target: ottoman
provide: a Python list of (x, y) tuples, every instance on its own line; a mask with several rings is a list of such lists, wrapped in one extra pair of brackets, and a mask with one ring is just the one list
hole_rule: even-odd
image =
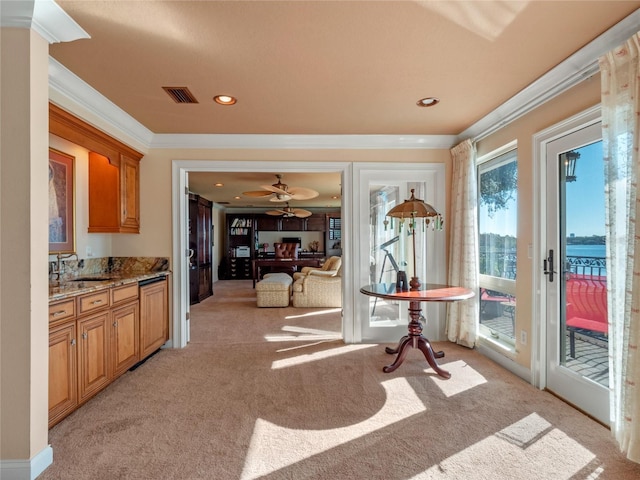
[(291, 291), (292, 279), (288, 274), (280, 273), (266, 274), (263, 279), (256, 284), (257, 302), (257, 307), (285, 307), (289, 306)]

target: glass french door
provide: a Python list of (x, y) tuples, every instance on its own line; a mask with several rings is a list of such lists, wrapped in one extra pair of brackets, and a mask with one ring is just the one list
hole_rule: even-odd
[[(379, 283), (395, 283), (399, 271), (404, 271), (408, 279), (417, 274), (422, 283), (444, 283), (444, 232), (434, 231), (430, 228), (416, 228), (416, 252), (414, 265), (413, 242), (406, 224), (401, 228), (397, 220), (386, 216), (387, 212), (411, 196), (411, 189), (415, 189), (415, 196), (429, 203), (440, 211), (444, 212), (444, 170), (440, 164), (433, 164), (417, 169), (396, 164), (386, 170), (378, 166), (373, 170), (360, 170), (357, 213), (359, 237), (357, 241), (359, 271), (356, 277), (358, 286)], [(361, 340), (365, 342), (396, 342), (407, 333), (408, 315), (408, 302), (391, 301), (359, 294), (357, 298)], [(444, 323), (444, 308), (433, 303), (423, 305), (426, 319), (424, 330), (427, 337), (433, 340), (441, 340)]]
[(601, 136), (601, 123), (597, 122), (548, 143), (546, 151), (546, 182), (547, 204), (546, 213), (547, 245), (543, 266), (546, 279), (546, 367), (547, 388), (605, 424), (609, 421), (607, 309), (607, 288), (605, 226), (604, 169)]

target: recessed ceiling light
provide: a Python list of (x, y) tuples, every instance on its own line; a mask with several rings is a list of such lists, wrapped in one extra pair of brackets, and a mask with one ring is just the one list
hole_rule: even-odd
[(214, 186), (217, 187), (221, 187), (225, 185), (222, 183), (215, 183)]
[(234, 199), (238, 200), (242, 198), (240, 196), (236, 196), (235, 195)]
[(236, 103), (237, 99), (234, 97), (227, 95), (218, 95), (213, 98), (215, 102), (221, 105), (232, 105)]
[(420, 99), (417, 103), (418, 106), (423, 107), (430, 107), (435, 105), (439, 103), (440, 99), (433, 97), (425, 97), (427, 98)]

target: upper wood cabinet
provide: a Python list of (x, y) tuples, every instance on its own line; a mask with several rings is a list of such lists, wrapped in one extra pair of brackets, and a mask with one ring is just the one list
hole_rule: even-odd
[(49, 132), (89, 150), (89, 233), (139, 233), (140, 218), (139, 205), (139, 162), (143, 155), (131, 148), (60, 108), (49, 103)]
[(256, 215), (256, 221), (257, 225), (256, 226), (258, 231), (280, 231), (280, 217), (268, 215)]
[(322, 213), (315, 213), (310, 216), (306, 218), (306, 231), (315, 231), (324, 232), (326, 227), (326, 214)]
[(119, 154), (119, 165), (113, 165), (107, 157), (94, 152), (89, 152), (89, 233), (139, 233), (139, 159), (132, 158)]

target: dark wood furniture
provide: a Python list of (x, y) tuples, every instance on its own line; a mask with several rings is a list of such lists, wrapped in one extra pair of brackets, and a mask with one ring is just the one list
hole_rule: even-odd
[(276, 267), (291, 266), (300, 267), (307, 266), (320, 267), (322, 260), (318, 258), (305, 258), (291, 259), (259, 258), (252, 261), (253, 269), (252, 267), (253, 275), (253, 287), (255, 288), (256, 281), (260, 280), (260, 269), (263, 267)]
[(438, 375), (448, 379), (452, 375), (447, 371), (443, 370), (436, 362), (436, 358), (441, 358), (445, 355), (443, 351), (435, 352), (430, 343), (422, 334), (422, 326), (420, 322), (422, 315), (421, 303), (426, 301), (447, 302), (463, 300), (473, 297), (475, 293), (468, 288), (436, 284), (422, 284), (419, 290), (397, 291), (395, 283), (389, 284), (373, 284), (362, 287), (360, 293), (382, 299), (409, 301), (409, 312), (410, 320), (408, 324), (408, 334), (401, 338), (396, 348), (386, 347), (385, 351), (389, 354), (397, 354), (395, 361), (391, 364), (384, 367), (383, 371), (387, 373), (392, 372), (400, 366), (404, 360), (409, 348), (417, 348), (423, 353), (428, 363)]
[(212, 202), (198, 195), (189, 194), (189, 248), (192, 252), (189, 265), (190, 287), (190, 304), (198, 303), (213, 294), (212, 285), (212, 244), (211, 240), (212, 230)]

